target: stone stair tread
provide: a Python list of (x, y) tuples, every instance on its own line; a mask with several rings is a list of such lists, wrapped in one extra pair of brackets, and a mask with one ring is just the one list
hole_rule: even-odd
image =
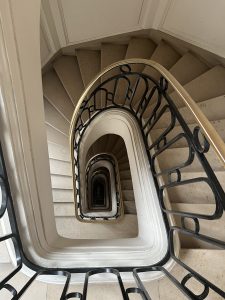
[[(1, 269), (3, 264), (4, 264), (4, 265), (11, 262), (11, 258), (10, 258), (6, 243), (5, 241), (4, 241), (0, 243), (0, 263)], [(2, 229), (2, 225), (0, 223), (0, 236), (1, 238), (4, 234)]]
[(131, 38), (128, 44), (127, 51), (125, 57), (126, 59), (135, 58), (146, 58), (144, 59), (150, 58), (156, 47), (156, 45), (151, 39), (147, 38), (138, 38), (132, 37), (134, 38)]
[(56, 217), (75, 217), (75, 208), (74, 203), (67, 203), (63, 202), (65, 203), (54, 203), (54, 213)]
[[(222, 65), (217, 65), (196, 78), (190, 82), (184, 85), (184, 87), (186, 90), (196, 102), (200, 102), (209, 99), (217, 97), (225, 94), (225, 84), (224, 86), (225, 78), (225, 69)], [(176, 93), (177, 92), (173, 92), (170, 96), (178, 107), (183, 107), (184, 105), (180, 98), (179, 97)]]
[[(139, 58), (149, 59), (154, 51), (156, 47), (155, 43), (153, 41), (148, 38), (138, 38), (132, 37), (134, 38), (131, 38), (128, 44), (127, 51), (124, 59)], [(115, 96), (115, 102), (122, 105), (124, 96), (127, 90), (127, 83), (125, 80), (121, 79), (116, 91)], [(144, 65), (140, 64), (136, 65), (132, 65), (132, 71), (139, 72), (143, 71)], [(131, 85), (135, 83), (135, 78), (130, 78), (130, 83)], [(109, 88), (113, 87), (111, 84)]]
[[(221, 120), (215, 120), (211, 121), (211, 122), (215, 129), (223, 140), (224, 142), (225, 140), (225, 119)], [(173, 130), (169, 133), (168, 133), (167, 137), (168, 141), (170, 140), (178, 134), (182, 132), (181, 126), (175, 126)], [(153, 129), (151, 132), (152, 141), (154, 141), (165, 129), (166, 128), (161, 128), (159, 129)], [(186, 141), (185, 143), (184, 139), (181, 139), (172, 146), (174, 147), (183, 147), (187, 146)], [(194, 128), (198, 125), (195, 123), (189, 125), (190, 130), (193, 132)]]
[[(225, 95), (223, 95), (218, 97), (210, 99), (200, 102), (197, 103), (199, 107), (206, 117), (211, 121), (215, 121), (225, 119)], [(192, 124), (196, 122), (196, 120), (194, 116), (188, 107), (184, 107), (180, 108), (179, 111), (187, 124)], [(169, 112), (164, 114), (162, 118), (155, 124), (154, 129), (163, 128), (165, 128), (169, 124), (171, 117)], [(154, 105), (153, 105), (149, 107), (149, 115), (150, 113), (154, 107)]]
[(74, 110), (74, 106), (63, 86), (55, 71), (51, 70), (44, 74), (43, 79), (43, 89), (44, 97), (47, 98), (50, 103), (64, 116), (66, 120), (70, 122)]
[(63, 161), (54, 159), (51, 159), (49, 160), (50, 164), (50, 173), (53, 175), (59, 175), (68, 176), (72, 176), (72, 167), (71, 163), (67, 161)]
[(122, 203), (124, 203), (124, 213), (127, 214), (135, 215), (137, 214), (136, 209), (135, 202), (133, 201), (126, 201), (126, 200)]
[[(185, 264), (191, 268), (211, 282), (217, 286), (222, 290), (224, 289), (224, 277), (225, 267), (223, 263), (222, 263), (225, 259), (225, 251), (218, 249), (181, 249), (179, 252), (179, 259)], [(165, 278), (159, 281), (160, 296), (159, 299), (165, 299), (169, 300), (178, 299), (185, 299), (186, 297), (180, 293), (179, 289), (173, 288), (171, 289), (172, 285), (168, 284), (169, 280)], [(175, 277), (180, 276), (178, 278), (182, 278), (188, 273), (178, 265), (175, 265), (171, 272)], [(203, 290), (202, 288), (203, 286), (196, 280), (194, 280), (187, 284), (191, 286), (191, 290), (195, 292), (196, 295)], [(210, 291), (209, 293), (209, 297), (206, 298), (213, 300), (222, 299), (222, 297), (215, 293)], [(171, 293), (168, 291), (172, 291)]]
[(85, 87), (89, 84), (100, 71), (101, 69), (101, 54), (99, 50), (98, 50), (97, 50), (77, 49), (75, 52), (77, 57), (80, 70), (83, 82)]
[(130, 170), (122, 170), (124, 171), (120, 171), (120, 179), (123, 180), (131, 179), (131, 174)]
[[(200, 182), (193, 184), (188, 184), (180, 186), (181, 187), (171, 188), (167, 189), (168, 191), (170, 202), (173, 203), (206, 204), (214, 204), (215, 202), (215, 198), (210, 189), (206, 183), (198, 183)], [(182, 173), (182, 181), (184, 180), (188, 180), (193, 178), (206, 177), (205, 172), (184, 172), (186, 173)], [(225, 172), (223, 171), (215, 171), (215, 174), (219, 182), (224, 190), (225, 190)]]
[(75, 105), (76, 105), (84, 89), (84, 87), (79, 67), (77, 60), (78, 59), (74, 56), (63, 55), (55, 60), (53, 66), (64, 87), (71, 99), (74, 104)]
[[(167, 69), (169, 69), (179, 60), (181, 56), (180, 55), (176, 50), (163, 40), (160, 41), (160, 42), (153, 53), (150, 59), (160, 64)], [(139, 103), (139, 101), (143, 95), (143, 90), (145, 90), (145, 86), (143, 82), (144, 81), (140, 81), (139, 85), (136, 91), (133, 101), (134, 104)], [(143, 71), (143, 73), (144, 73), (158, 81), (160, 77), (160, 73), (154, 69), (150, 67), (146, 66)], [(157, 98), (156, 94), (152, 96), (151, 102), (153, 103), (155, 102)], [(149, 83), (149, 88), (153, 87), (153, 83)], [(145, 112), (144, 116), (145, 116), (147, 112)]]
[(53, 199), (54, 204), (55, 202), (58, 203), (62, 203), (67, 202), (65, 203), (72, 202), (73, 204), (74, 200), (74, 195), (73, 190), (69, 189), (71, 190), (55, 189), (53, 187), (52, 191)]
[(111, 152), (118, 138), (118, 135), (112, 134), (110, 134), (110, 138), (108, 139), (106, 147), (106, 151), (110, 151)]
[(108, 135), (105, 135), (100, 138), (94, 143), (92, 145), (89, 150), (90, 152), (91, 150), (94, 155), (101, 153), (106, 152), (106, 147), (108, 143)]
[(112, 64), (123, 59), (124, 59), (127, 49), (127, 45), (118, 44), (108, 43), (103, 43), (101, 46), (101, 69), (103, 69)]
[(129, 160), (127, 155), (125, 155), (118, 160), (119, 166), (126, 164), (126, 166), (128, 162), (129, 164)]
[(121, 171), (126, 170), (128, 170), (130, 167), (128, 157), (126, 162), (121, 162), (123, 163), (119, 162), (118, 161), (119, 168)]
[(114, 152), (115, 154), (115, 155), (124, 147), (124, 143), (122, 139), (123, 138), (118, 138), (115, 142), (111, 150), (113, 154)]
[[(210, 220), (199, 219), (201, 231), (201, 233), (215, 238), (222, 241), (225, 241), (225, 237), (224, 233), (221, 229), (221, 228), (225, 228), (225, 215), (223, 215), (220, 219), (212, 220), (208, 221)], [(207, 215), (212, 215), (215, 211), (215, 205), (213, 204), (197, 204), (177, 203), (173, 203), (172, 206), (173, 209), (182, 212), (186, 212), (199, 213)], [(194, 239), (188, 239), (183, 234), (181, 240), (182, 248), (194, 249), (192, 248), (205, 249), (207, 246), (207, 249), (214, 248), (213, 245), (201, 242), (200, 240)], [(180, 218), (175, 216), (175, 221), (178, 226), (181, 226), (180, 222)], [(191, 221), (186, 220), (186, 224), (187, 226), (191, 226)]]
[[(222, 95), (217, 97), (213, 98), (200, 102), (198, 102), (198, 105), (201, 110), (210, 121), (216, 121), (220, 120), (225, 119), (225, 95)], [(195, 119), (193, 115), (187, 107), (180, 108), (180, 112), (188, 124), (195, 123)]]
[(79, 221), (74, 217), (56, 217), (56, 224), (58, 233), (63, 236), (68, 238), (79, 239), (96, 239), (96, 237), (99, 239), (110, 239), (131, 238), (135, 238), (138, 234), (138, 229), (137, 218), (135, 215), (125, 214), (124, 217), (118, 220), (114, 223), (104, 223), (104, 227), (101, 223), (84, 223)]
[(56, 129), (57, 130), (68, 136), (69, 134), (69, 123), (52, 105), (48, 100), (44, 99), (44, 103), (45, 119), (46, 123), (50, 125)]
[(65, 147), (69, 147), (69, 138), (54, 128), (48, 124), (46, 124), (47, 140), (48, 142), (58, 144)]
[(184, 85), (189, 82), (201, 75), (202, 73), (206, 72), (209, 68), (207, 65), (190, 52), (187, 52), (169, 69), (170, 73), (178, 80), (181, 85)]
[(57, 144), (56, 143), (48, 142), (48, 146), (49, 158), (65, 161), (69, 162), (71, 161), (70, 156), (70, 150), (68, 145), (68, 147)]
[(122, 189), (131, 190), (133, 190), (132, 180), (130, 179), (121, 179), (121, 185)]
[[(59, 217), (59, 216), (63, 217), (74, 216), (74, 204), (72, 199), (72, 201), (68, 201), (67, 199), (63, 198), (63, 202), (60, 198), (60, 201), (54, 201), (54, 206), (55, 216)], [(136, 212), (135, 201), (124, 199), (123, 204), (124, 202), (124, 206), (125, 214), (136, 214)], [(72, 194), (72, 191), (71, 192)], [(65, 192), (64, 193), (65, 195)], [(68, 192), (67, 193), (68, 195)], [(53, 198), (54, 200), (54, 197)]]
[(73, 181), (71, 176), (54, 175), (51, 175), (51, 180), (52, 188), (56, 189), (71, 190), (73, 189)]
[[(152, 55), (150, 59), (160, 64), (167, 69), (170, 69), (180, 58), (181, 57), (179, 53), (172, 47), (169, 44), (162, 40), (158, 45)], [(143, 72), (156, 79), (159, 79), (160, 75), (159, 73), (151, 68), (147, 67), (145, 67)]]
[(124, 147), (123, 147), (117, 151), (117, 155), (116, 153), (118, 160), (120, 160), (118, 159), (125, 157), (123, 156), (127, 156), (127, 153), (125, 144), (124, 143)]
[(124, 201), (135, 201), (134, 194), (133, 190), (127, 190), (123, 189), (122, 192), (122, 194)]
[[(159, 155), (157, 157), (160, 169), (163, 170), (178, 166), (185, 162), (188, 158), (189, 154), (189, 148), (187, 147), (182, 147), (180, 148), (176, 148), (170, 149), (170, 148), (166, 150)], [(208, 160), (214, 171), (223, 171), (224, 167), (222, 162), (217, 156), (214, 151), (214, 150), (210, 149), (205, 155)], [(181, 169), (182, 172), (191, 172), (202, 171), (203, 169), (201, 164), (197, 157), (196, 157), (192, 163), (192, 164)]]

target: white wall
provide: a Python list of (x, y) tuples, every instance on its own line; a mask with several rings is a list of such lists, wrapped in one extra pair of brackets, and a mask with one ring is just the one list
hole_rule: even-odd
[(42, 0), (43, 4), (42, 20), (41, 24), (45, 38), (43, 38), (42, 63), (44, 64), (60, 47), (64, 47), (111, 36), (146, 29), (154, 28), (169, 34), (225, 58), (225, 40), (224, 36), (225, 20), (225, 0), (148, 0), (115, 0), (111, 1), (101, 0)]
[[(45, 125), (44, 120), (44, 112), (41, 75), (40, 44), (40, 0), (31, 1), (29, 0), (1, 0), (0, 5), (0, 105), (1, 116), (0, 121), (1, 129), (1, 141), (5, 160), (9, 178), (12, 196), (16, 204), (14, 209), (23, 216), (17, 221), (21, 231), (21, 238), (26, 237), (27, 241), (32, 240), (29, 244), (36, 243), (39, 252), (44, 247), (43, 245), (49, 246), (49, 242), (58, 237), (55, 222), (49, 222), (49, 216), (54, 217), (51, 188), (50, 173)], [(42, 212), (40, 209), (40, 202), (44, 202), (46, 207)], [(30, 223), (30, 227), (26, 226), (28, 217), (32, 217), (33, 221)], [(38, 230), (36, 226), (40, 226)], [(49, 237), (49, 241), (45, 239)]]
[(171, 35), (207, 50), (216, 54), (222, 57), (225, 57), (225, 0), (169, 0), (165, 9), (160, 22), (156, 24), (156, 28)]

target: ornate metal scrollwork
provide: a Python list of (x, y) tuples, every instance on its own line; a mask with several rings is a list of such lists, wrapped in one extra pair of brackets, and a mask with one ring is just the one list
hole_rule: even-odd
[[(0, 153), (0, 182), (2, 193), (2, 198), (0, 210), (0, 220), (7, 212), (10, 218), (12, 233), (6, 236), (0, 237), (0, 243), (8, 239), (13, 241), (16, 255), (17, 265), (12, 272), (0, 281), (0, 289), (7, 289), (12, 295), (14, 299), (19, 299), (39, 275), (63, 275), (66, 279), (60, 300), (76, 298), (85, 300), (87, 296), (89, 277), (95, 274), (104, 273), (113, 273), (117, 278), (123, 300), (129, 300), (129, 295), (133, 293), (138, 294), (145, 300), (151, 300), (151, 298), (138, 274), (148, 272), (162, 272), (188, 299), (205, 299), (211, 291), (225, 299), (225, 292), (220, 288), (185, 263), (177, 256), (174, 245), (176, 233), (204, 242), (221, 249), (225, 249), (225, 242), (208, 233), (202, 232), (202, 221), (209, 222), (222, 219), (225, 208), (225, 195), (222, 187), (207, 159), (206, 155), (209, 149), (209, 144), (204, 137), (202, 142), (199, 137), (200, 130), (197, 126), (193, 131), (185, 121), (175, 103), (167, 93), (169, 82), (162, 75), (159, 81), (144, 73), (132, 71), (132, 67), (127, 63), (120, 67), (119, 73), (108, 78), (90, 91), (80, 106), (71, 137), (72, 147), (71, 151), (72, 155), (74, 187), (78, 210), (81, 208), (80, 179), (80, 146), (84, 133), (96, 116), (104, 111), (116, 107), (130, 112), (138, 123), (146, 146), (146, 151), (149, 158), (149, 165), (154, 175), (156, 188), (158, 192), (159, 201), (168, 233), (169, 247), (167, 257), (156, 266), (143, 266), (134, 269), (130, 266), (113, 269), (108, 267), (95, 269), (79, 268), (61, 270), (42, 268), (29, 261), (24, 253), (18, 229), (12, 202), (2, 151)], [(189, 187), (194, 184), (203, 184), (213, 194), (212, 199), (214, 206), (214, 211), (208, 214), (202, 211), (194, 212), (187, 211), (167, 206), (166, 199), (171, 189)], [(162, 169), (156, 164), (160, 155), (177, 144), (183, 145), (184, 142), (188, 150), (188, 158), (169, 168)], [(24, 264), (36, 271), (34, 275), (18, 292), (8, 281), (19, 272)], [(83, 293), (74, 292), (68, 293), (71, 273), (82, 273), (86, 273)], [(179, 281), (163, 265), (170, 259), (176, 262), (186, 273)], [(132, 287), (125, 290), (119, 271), (132, 271), (138, 287)], [(196, 160), (202, 169), (201, 174), (193, 178), (185, 178), (183, 171), (192, 165)], [(192, 277), (203, 285), (203, 292), (197, 295), (186, 285)], [(170, 225), (167, 218), (170, 214), (179, 219), (180, 225), (174, 226)], [(157, 126), (165, 118), (169, 119), (167, 124), (162, 128)], [(193, 222), (195, 228), (190, 228), (187, 223), (189, 221)], [(195, 195), (191, 195), (192, 199), (193, 204)]]

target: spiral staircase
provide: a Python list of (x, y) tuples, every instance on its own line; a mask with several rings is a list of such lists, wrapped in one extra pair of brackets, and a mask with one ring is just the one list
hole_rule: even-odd
[[(90, 159), (102, 153), (107, 153), (114, 157), (118, 165), (118, 175), (120, 179), (122, 208), (123, 214), (113, 222), (101, 221), (81, 222), (76, 216), (74, 185), (73, 153), (70, 148), (74, 146), (73, 132), (77, 129), (73, 115), (76, 107), (82, 108), (79, 98), (87, 87), (86, 99), (91, 99), (95, 90), (100, 86), (113, 90), (113, 80), (107, 82), (108, 79), (127, 75), (130, 70), (125, 69), (131, 59), (144, 59), (153, 61), (164, 67), (186, 90), (213, 126), (221, 138), (225, 141), (225, 69), (222, 65), (212, 66), (192, 52), (180, 53), (166, 41), (162, 40), (157, 44), (149, 38), (134, 38), (127, 44), (103, 43), (100, 49), (76, 49), (74, 55), (59, 55), (43, 73), (43, 84), (44, 106), (54, 211), (58, 233), (63, 237), (74, 239), (112, 239), (133, 238), (138, 235), (140, 218), (137, 206), (138, 196), (135, 190), (135, 180), (132, 175), (132, 170), (129, 152), (123, 140), (114, 130), (97, 138), (87, 150), (87, 156), (82, 158), (82, 150), (78, 158), (87, 164)], [(124, 282), (128, 294), (122, 293), (124, 299), (224, 299), (225, 251), (220, 249), (219, 245), (224, 248), (225, 238), (225, 219), (221, 209), (218, 217), (201, 218), (200, 215), (213, 216), (215, 208), (215, 195), (203, 179), (206, 172), (197, 157), (192, 157), (193, 152), (186, 138), (177, 138), (183, 129), (178, 117), (170, 130), (165, 134), (166, 138), (161, 138), (172, 122), (171, 110), (165, 109), (161, 116), (157, 115), (148, 123), (148, 118), (157, 106), (157, 96), (155, 92), (151, 94), (151, 101), (147, 101), (142, 95), (145, 83), (141, 82), (132, 99), (137, 116), (140, 111), (142, 119), (147, 122), (145, 128), (150, 134), (145, 145), (149, 147), (154, 178), (165, 184), (180, 183), (180, 177), (187, 183), (181, 186), (175, 184), (166, 190), (170, 208), (161, 203), (165, 220), (169, 210), (176, 212), (169, 216), (169, 222), (196, 235), (178, 233), (180, 243), (179, 258), (212, 283), (213, 287), (197, 275), (182, 268), (182, 263), (175, 264), (168, 276), (167, 270), (160, 267), (148, 271), (162, 273), (167, 276), (154, 280), (141, 282), (139, 275), (143, 270), (137, 271), (136, 282), (139, 288), (129, 288), (136, 283)], [(195, 115), (183, 102), (172, 84), (167, 87), (156, 70), (142, 64), (133, 64), (132, 69), (133, 74), (144, 74), (159, 83), (166, 91), (175, 106), (190, 130), (194, 133), (198, 126)], [(225, 190), (225, 176), (224, 165), (212, 147), (206, 150), (209, 146), (203, 136), (199, 144), (202, 149), (200, 156), (204, 153), (221, 187)], [(123, 299), (115, 283), (102, 284), (98, 283), (89, 287), (88, 299)], [(61, 286), (47, 285), (45, 299), (56, 299), (60, 297)], [(91, 82), (100, 72), (121, 60), (125, 60), (124, 69), (112, 68), (109, 73), (105, 73), (89, 86)], [(86, 293), (83, 289), (83, 285), (70, 285), (71, 291), (76, 290), (76, 294), (70, 294), (71, 298), (86, 299)], [(119, 109), (126, 92), (126, 84), (122, 81), (117, 90), (118, 94), (116, 108)], [(210, 241), (197, 237), (199, 225), (203, 235), (212, 237)], [(96, 101), (102, 105), (104, 96), (102, 92)], [(185, 214), (181, 217), (178, 212), (196, 213), (198, 217)], [(183, 280), (180, 286), (174, 278)], [(86, 131), (94, 125), (90, 122)], [(154, 90), (152, 81), (149, 89)], [(131, 85), (135, 83), (131, 76)], [(159, 103), (159, 108), (163, 108), (163, 104)]]
[[(143, 38), (132, 38), (128, 45), (108, 44), (103, 44), (100, 50), (94, 50), (78, 49), (75, 56), (62, 56), (53, 61), (52, 68), (43, 75), (43, 86), (46, 124), (52, 184), (53, 197), (56, 220), (59, 232), (71, 236), (73, 232), (65, 233), (66, 227), (71, 228), (75, 227), (72, 178), (70, 161), (69, 132), (70, 121), (75, 107), (84, 89), (97, 74), (106, 67), (119, 60), (133, 58), (144, 58), (154, 60), (169, 70), (174, 77), (178, 80), (195, 100), (222, 138), (225, 139), (224, 132), (224, 119), (225, 70), (221, 65), (211, 68), (193, 54), (188, 52), (182, 56), (166, 42), (162, 41), (157, 46), (152, 40)], [(128, 160), (124, 153), (125, 149), (118, 140), (105, 137), (105, 140), (99, 141), (99, 148), (103, 147), (103, 151), (110, 152), (118, 156), (118, 160), (121, 166), (121, 176), (125, 209), (125, 215), (132, 214), (128, 222), (135, 223), (135, 218), (133, 219), (135, 212), (134, 198)], [(186, 156), (187, 150), (183, 141), (179, 141), (174, 145), (175, 149), (169, 149), (166, 154), (161, 157), (159, 162), (164, 168), (174, 164), (181, 158)], [(182, 191), (182, 203), (179, 194), (171, 195), (173, 205), (185, 206), (192, 205), (189, 186), (186, 191)], [(182, 103), (178, 103), (175, 93), (171, 92), (171, 98), (175, 100), (183, 116), (192, 129), (196, 126), (194, 118), (186, 107), (182, 107)], [(209, 158), (213, 163), (213, 167), (222, 185), (225, 181), (222, 163), (211, 153)], [(168, 114), (157, 124), (152, 133), (153, 138), (158, 135), (167, 125), (169, 116)], [(185, 178), (195, 178), (201, 169), (197, 163), (185, 170)], [(202, 201), (194, 204), (201, 205), (204, 210), (209, 209), (211, 203), (209, 196), (205, 195)], [(179, 125), (175, 129), (179, 133)], [(93, 155), (99, 151), (93, 150)], [(199, 193), (199, 200), (203, 196)], [(128, 228), (127, 224), (123, 225)]]

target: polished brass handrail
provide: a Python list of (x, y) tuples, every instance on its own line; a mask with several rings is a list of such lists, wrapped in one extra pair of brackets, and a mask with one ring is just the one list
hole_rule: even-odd
[(70, 129), (70, 135), (71, 151), (73, 146), (72, 143), (72, 135), (81, 104), (85, 99), (91, 89), (96, 82), (104, 75), (108, 72), (115, 68), (123, 65), (136, 64), (142, 64), (151, 67), (159, 72), (168, 82), (173, 88), (180, 97), (183, 102), (189, 109), (193, 115), (196, 121), (202, 130), (202, 132), (215, 151), (215, 152), (225, 166), (225, 145), (222, 139), (216, 131), (215, 129), (196, 103), (189, 94), (167, 69), (166, 70), (163, 66), (152, 60), (143, 59), (137, 58), (132, 59), (122, 60), (111, 65), (107, 67), (96, 76), (90, 83), (81, 96), (77, 104), (72, 117)]

